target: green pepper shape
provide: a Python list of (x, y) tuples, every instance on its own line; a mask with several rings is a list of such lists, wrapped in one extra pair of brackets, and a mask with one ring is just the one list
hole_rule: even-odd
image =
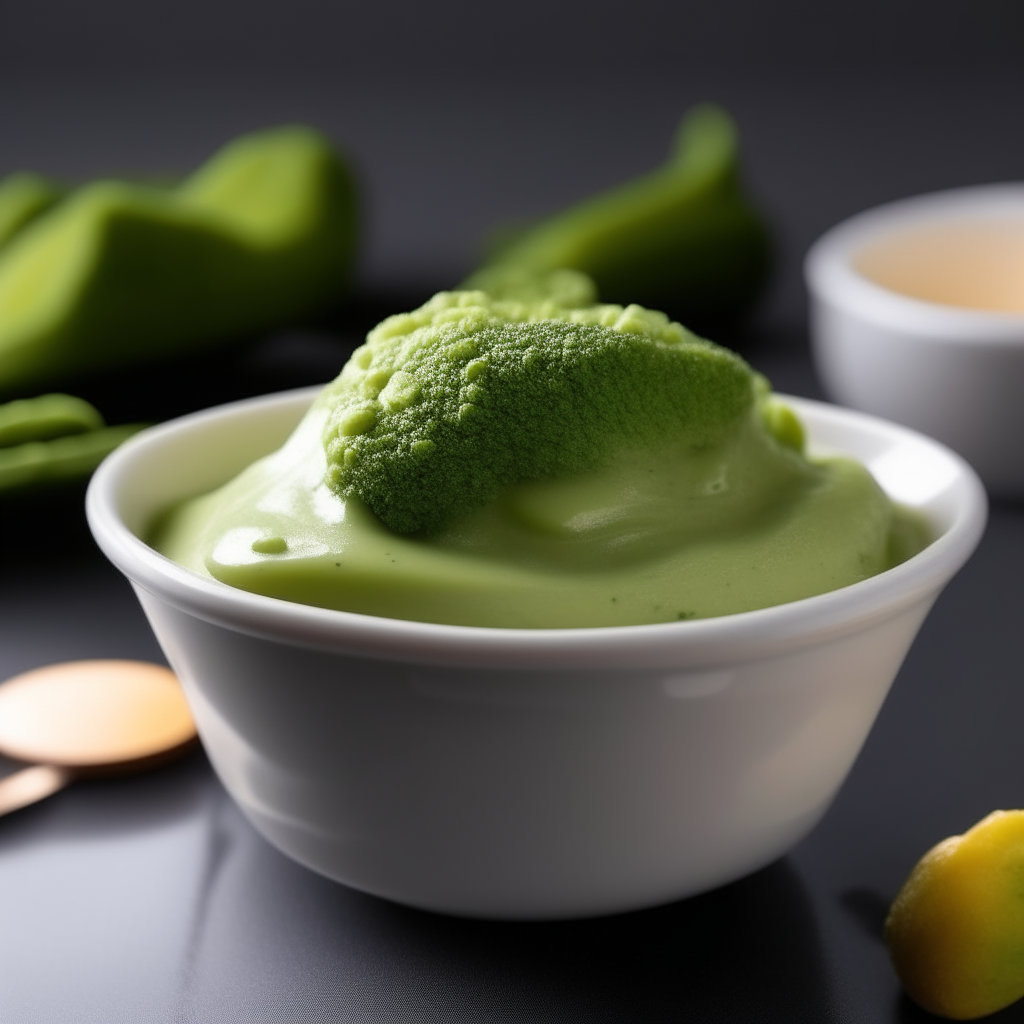
[(272, 328), (305, 316), (343, 296), (352, 268), (356, 238), (356, 191), (352, 175), (325, 137), (309, 128), (295, 126), (260, 132), (234, 140), (173, 191), (106, 180), (89, 184), (28, 226), (0, 254), (0, 390), (8, 390), (86, 370), (119, 366)]
[(770, 257), (768, 234), (761, 216), (745, 196), (738, 177), (738, 138), (732, 119), (717, 106), (705, 105), (692, 109), (680, 124), (671, 160), (654, 172), (584, 201), (527, 230), (496, 252), (485, 268), (465, 281), (464, 288), (495, 289), (500, 269), (542, 273), (558, 268), (572, 268), (592, 276), (602, 301), (622, 304), (635, 303), (666, 311), (683, 322), (703, 327), (732, 320), (753, 302), (765, 281)]
[(18, 172), (0, 180), (0, 246), (5, 245), (26, 225), (58, 202), (63, 193), (55, 184), (40, 176), (29, 172)]
[(473, 286), (467, 289), (483, 291), (490, 299), (501, 302), (515, 302), (537, 306), (547, 303), (564, 310), (580, 309), (595, 305), (598, 300), (596, 285), (591, 277), (579, 271), (565, 268), (537, 272), (514, 264), (506, 265), (499, 264), (482, 268), (474, 273), (469, 280)]
[(98, 411), (84, 400), (65, 394), (52, 394), (0, 404), (0, 491), (23, 489), (38, 484), (68, 481), (88, 476), (106, 455), (143, 425), (137, 424), (107, 427)]
[(32, 441), (42, 441), (57, 437), (74, 435), (104, 428), (104, 419), (92, 405), (80, 398), (63, 394), (49, 394), (30, 399), (26, 399), (0, 404), (0, 449)]

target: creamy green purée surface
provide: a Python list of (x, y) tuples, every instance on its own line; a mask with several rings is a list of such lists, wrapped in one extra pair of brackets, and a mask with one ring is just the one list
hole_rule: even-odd
[(431, 622), (522, 628), (586, 627), (650, 623), (716, 616), (774, 605), (829, 591), (877, 574), (916, 552), (928, 541), (923, 527), (895, 509), (863, 466), (847, 459), (809, 460), (802, 454), (803, 430), (793, 413), (770, 397), (766, 383), (737, 356), (638, 306), (600, 305), (569, 309), (551, 302), (496, 300), (481, 292), (443, 292), (417, 311), (389, 318), (373, 330), (336, 380), (323, 391), (286, 444), (213, 492), (172, 509), (154, 529), (153, 546), (186, 567), (248, 591), (328, 608)]

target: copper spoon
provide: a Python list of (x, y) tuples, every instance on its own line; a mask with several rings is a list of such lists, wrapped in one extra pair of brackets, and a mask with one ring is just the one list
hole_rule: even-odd
[(93, 660), (50, 665), (13, 677), (0, 685), (0, 755), (32, 765), (0, 779), (0, 816), (50, 796), (80, 778), (132, 773), (154, 767), (182, 755), (198, 743), (195, 727), (177, 679), (169, 669), (151, 663), (115, 660)]

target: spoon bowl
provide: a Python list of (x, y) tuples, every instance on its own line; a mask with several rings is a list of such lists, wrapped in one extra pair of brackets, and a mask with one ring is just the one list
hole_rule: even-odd
[(51, 665), (21, 674), (0, 685), (0, 755), (33, 765), (0, 780), (0, 814), (7, 813), (49, 796), (77, 779), (134, 773), (158, 766), (180, 756), (198, 743), (195, 726), (177, 680), (169, 669), (150, 663), (118, 660), (92, 660)]

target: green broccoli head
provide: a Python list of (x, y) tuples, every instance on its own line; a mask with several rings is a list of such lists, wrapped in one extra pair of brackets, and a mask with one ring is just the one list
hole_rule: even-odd
[(552, 301), (532, 303), (495, 299), (480, 291), (440, 293), (415, 312), (391, 317), (374, 329), (321, 399), (330, 409), (324, 438), (328, 461), (327, 484), (340, 494), (359, 496), (390, 529), (402, 534), (431, 534), (523, 480), (569, 476), (597, 468), (620, 450), (649, 446), (678, 436), (697, 446), (714, 442), (755, 402), (756, 376), (739, 356), (697, 337), (659, 313), (634, 306), (598, 305), (568, 310)]

